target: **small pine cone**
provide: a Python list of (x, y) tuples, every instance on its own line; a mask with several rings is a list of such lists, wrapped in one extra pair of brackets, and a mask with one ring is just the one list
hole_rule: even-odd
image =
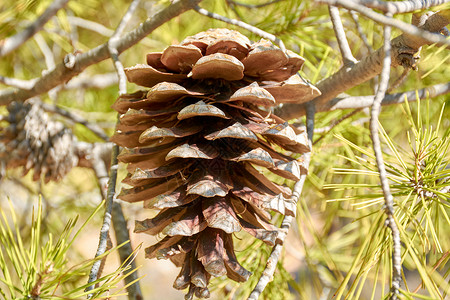
[(57, 181), (64, 177), (78, 162), (78, 158), (75, 154), (74, 149), (74, 143), (76, 140), (71, 131), (65, 127), (62, 123), (50, 120), (48, 114), (44, 112), (42, 108), (37, 101), (31, 99), (23, 103), (13, 102), (7, 107), (9, 114), (6, 120), (9, 122), (9, 126), (5, 128), (0, 128), (0, 160), (3, 168), (2, 173), (5, 169), (12, 168), (23, 167), (25, 176), (32, 168), (34, 171), (33, 180), (37, 180), (43, 175), (45, 182), (49, 182), (50, 180)]
[(113, 106), (121, 115), (112, 141), (126, 148), (119, 155), (120, 162), (128, 163), (129, 175), (122, 181), (132, 187), (122, 190), (119, 198), (129, 202), (144, 201), (144, 207), (161, 210), (156, 217), (136, 222), (135, 232), (143, 232), (153, 235), (161, 234), (166, 235), (161, 241), (146, 249), (146, 258), (170, 258), (181, 270), (174, 283), (176, 289), (190, 288), (186, 298), (191, 299), (194, 295), (201, 298), (209, 297), (208, 285), (210, 278), (225, 275), (238, 282), (246, 281), (251, 274), (238, 263), (234, 252), (232, 234), (243, 230), (270, 245), (275, 245), (280, 230), (271, 224), (269, 210), (294, 216), (296, 207), (290, 189), (272, 182), (259, 171), (260, 167), (266, 168), (275, 174), (294, 181), (307, 171), (301, 161), (281, 152), (305, 153), (310, 151), (305, 132), (292, 127), (285, 121), (270, 112), (270, 108), (281, 103), (302, 103), (314, 98), (321, 93), (296, 74), (304, 62), (303, 58), (289, 51), (285, 53), (265, 39), (253, 44), (239, 32), (225, 29), (213, 29), (187, 38), (179, 45), (170, 46), (160, 53), (147, 54), (147, 64), (125, 69), (129, 81), (151, 89), (121, 96)]

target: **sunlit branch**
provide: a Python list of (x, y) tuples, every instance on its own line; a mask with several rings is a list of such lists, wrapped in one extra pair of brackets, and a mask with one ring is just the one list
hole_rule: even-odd
[(25, 80), (0, 76), (0, 83), (5, 84), (5, 85), (21, 89), (23, 89), (27, 90), (32, 88), (37, 80), (38, 79)]
[[(70, 64), (64, 63), (60, 63), (52, 71), (47, 73), (40, 77), (32, 88), (28, 90), (20, 89), (9, 90), (0, 94), (0, 105), (5, 105), (13, 101), (23, 101), (34, 96), (42, 94), (67, 81), (79, 74), (86, 68), (92, 65), (111, 57), (108, 50), (108, 42), (86, 52), (75, 55), (71, 54), (67, 55), (67, 60), (72, 62)], [(179, 0), (172, 3), (172, 4), (158, 12), (134, 29), (115, 41), (113, 46), (121, 53), (136, 44), (157, 28), (168, 21), (186, 11), (191, 9), (202, 0)]]
[(369, 43), (367, 37), (363, 31), (361, 27), (359, 22), (359, 18), (356, 12), (351, 10), (348, 11), (354, 22), (359, 35), (364, 44), (370, 53), (374, 52), (373, 51), (373, 49)]
[(381, 147), (378, 130), (378, 119), (381, 108), (381, 103), (386, 93), (389, 83), (391, 59), (391, 42), (390, 44), (391, 29), (389, 26), (385, 26), (384, 31), (384, 44), (383, 48), (384, 52), (383, 66), (381, 74), (379, 86), (371, 110), (370, 129), (373, 146), (380, 179), (385, 201), (385, 212), (387, 216), (387, 226), (391, 229), (393, 245), (392, 262), (392, 273), (391, 292), (390, 299), (394, 300), (398, 299), (400, 284), (402, 278), (401, 271), (401, 246), (400, 233), (394, 218), (394, 214), (395, 210), (393, 197), (391, 193), (383, 158), (383, 153)]
[(417, 10), (424, 10), (434, 6), (438, 6), (447, 2), (446, 0), (414, 0), (398, 1), (394, 2), (390, 1), (370, 0), (351, 0), (354, 2), (364, 6), (380, 10), (384, 12), (390, 12), (394, 14), (413, 12)]
[(450, 46), (450, 40), (448, 40), (441, 35), (429, 32), (425, 30), (419, 28), (413, 25), (408, 24), (390, 17), (385, 16), (375, 12), (371, 9), (365, 6), (358, 4), (352, 0), (317, 0), (320, 2), (343, 7), (352, 10), (357, 11), (362, 14), (378, 23), (388, 26), (397, 28), (404, 32), (417, 37), (425, 40), (429, 43), (435, 43), (438, 45), (445, 45)]
[(114, 32), (114, 31), (110, 29), (99, 23), (89, 20), (84, 19), (79, 17), (71, 16), (67, 16), (67, 18), (69, 22), (72, 26), (74, 26), (86, 29), (97, 33), (104, 36), (110, 37)]
[(238, 26), (261, 37), (269, 40), (275, 43), (279, 46), (281, 50), (285, 51), (286, 49), (283, 42), (278, 38), (274, 35), (269, 33), (249, 24), (242, 21), (237, 20), (228, 18), (206, 10), (198, 6), (197, 5), (194, 9), (199, 13), (205, 16), (222, 21), (226, 23)]
[(47, 70), (49, 70), (54, 69), (55, 65), (55, 61), (54, 56), (51, 50), (44, 39), (41, 34), (37, 34), (33, 37), (36, 42), (44, 57), (46, 64)]
[(62, 89), (66, 90), (77, 89), (86, 89), (90, 88), (101, 89), (108, 87), (117, 83), (118, 79), (117, 73), (113, 73), (99, 74), (91, 76), (86, 76), (82, 77), (80, 76), (73, 79), (67, 83), (62, 86)]
[(344, 29), (339, 13), (339, 9), (335, 6), (329, 5), (329, 12), (333, 27), (339, 47), (343, 60), (344, 66), (350, 66), (357, 62), (357, 60), (353, 56), (346, 37)]
[[(382, 106), (398, 104), (403, 103), (406, 101), (415, 101), (423, 99), (431, 98), (450, 93), (450, 83), (445, 83), (443, 84), (439, 84), (418, 90), (414, 90), (400, 93), (390, 94), (385, 95), (381, 103)], [(329, 105), (322, 107), (321, 111), (329, 111), (341, 109), (355, 109), (371, 107), (374, 101), (374, 94), (369, 96), (357, 96), (342, 98), (337, 98), (329, 102)]]
[[(111, 222), (111, 217), (116, 185), (117, 177), (118, 162), (117, 157), (119, 153), (119, 147), (116, 145), (113, 146), (112, 154), (110, 171), (109, 180), (107, 186), (107, 190), (106, 205), (104, 217), (101, 228), (100, 233), (99, 243), (95, 257), (97, 257), (105, 253), (107, 246), (107, 241), (109, 233)], [(101, 263), (101, 259), (94, 262), (89, 275), (88, 284), (96, 280), (100, 269)], [(87, 286), (86, 291), (94, 290), (94, 285), (92, 285), (88, 287)], [(102, 182), (107, 176), (103, 175), (101, 183), (104, 185)], [(91, 293), (88, 297), (89, 298), (93, 297)]]
[(18, 48), (23, 44), (41, 29), (58, 11), (66, 5), (69, 0), (54, 0), (39, 18), (31, 24), (26, 28), (18, 33), (10, 37), (6, 38), (0, 46), (0, 57), (4, 56), (8, 54)]
[[(316, 111), (326, 111), (330, 109), (330, 102), (340, 94), (373, 78), (381, 73), (384, 54), (382, 47), (374, 52), (360, 60), (360, 61), (350, 68), (342, 68), (337, 72), (321, 81), (315, 86), (323, 93), (313, 100), (316, 106)], [(390, 41), (392, 46), (391, 53), (392, 58), (391, 65), (394, 66), (412, 67), (409, 61), (414, 60), (414, 55), (426, 41), (407, 34), (403, 34)], [(428, 16), (421, 28), (431, 32), (440, 32), (442, 28), (450, 23), (450, 19), (445, 16), (437, 13)], [(294, 119), (305, 115), (305, 109), (304, 104), (287, 104), (282, 107), (275, 110), (275, 113), (284, 119)]]

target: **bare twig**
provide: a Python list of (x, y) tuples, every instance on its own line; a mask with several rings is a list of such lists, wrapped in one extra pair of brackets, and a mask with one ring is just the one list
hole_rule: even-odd
[(352, 18), (355, 24), (357, 30), (360, 37), (367, 49), (368, 49), (369, 53), (373, 53), (373, 49), (368, 41), (367, 37), (363, 31), (361, 27), (359, 22), (359, 18), (356, 12), (351, 10), (349, 10), (350, 15)]
[[(285, 239), (289, 230), (294, 217), (290, 216), (285, 216), (280, 227), (286, 231), (278, 233), (277, 239), (281, 241), (274, 246), (267, 262), (266, 267), (261, 276), (257, 284), (248, 298), (248, 300), (257, 300), (269, 282), (273, 279), (273, 275), (276, 269), (277, 264), (280, 258), (283, 245)], [(308, 136), (310, 147), (312, 147), (312, 140), (314, 132), (314, 118), (315, 112), (313, 103), (309, 103), (307, 107), (307, 119), (306, 121)], [(307, 174), (302, 174), (299, 181), (294, 186), (292, 197), (296, 204), (298, 200), (299, 200)], [(311, 152), (304, 154), (305, 165), (309, 167)]]
[(120, 22), (111, 38), (108, 42), (108, 50), (111, 57), (114, 62), (115, 69), (119, 78), (119, 95), (126, 94), (126, 77), (123, 65), (122, 64), (119, 59), (119, 52), (115, 45), (115, 44), (120, 37), (126, 25), (130, 19), (138, 5), (141, 0), (133, 0), (124, 16), (123, 17)]
[(116, 84), (118, 82), (118, 78), (117, 73), (113, 72), (114, 73), (99, 74), (89, 77), (88, 76), (82, 77), (80, 76), (75, 78), (62, 86), (62, 89), (66, 90), (77, 89), (84, 89), (91, 88), (102, 89), (109, 86)]
[(395, 211), (394, 206), (394, 200), (390, 190), (384, 163), (378, 131), (378, 118), (381, 108), (381, 102), (385, 95), (389, 82), (389, 77), (391, 61), (391, 54), (390, 56), (391, 45), (390, 40), (391, 30), (390, 26), (385, 26), (384, 31), (384, 44), (383, 48), (385, 53), (379, 86), (372, 107), (371, 112), (370, 129), (375, 156), (385, 201), (385, 212), (387, 216), (386, 222), (392, 233), (393, 246), (392, 261), (392, 273), (391, 292), (390, 299), (396, 300), (398, 297), (401, 279), (401, 243), (399, 230), (395, 222), (394, 215)]
[[(95, 257), (97, 257), (105, 253), (107, 246), (107, 240), (111, 223), (111, 216), (116, 185), (117, 177), (118, 162), (117, 157), (119, 153), (119, 148), (116, 144), (115, 146), (113, 146), (109, 179), (107, 190), (106, 205), (105, 213), (102, 226), (100, 233), (99, 243)], [(89, 275), (88, 284), (96, 280), (98, 275), (99, 270), (101, 265), (101, 260), (97, 260), (93, 265)], [(87, 286), (86, 291), (89, 291), (93, 289), (95, 285), (92, 285), (88, 287)], [(89, 299), (93, 296), (89, 293), (88, 297)], [(106, 178), (104, 175), (102, 178)]]
[(48, 46), (41, 34), (37, 34), (33, 37), (41, 51), (44, 56), (46, 64), (47, 70), (49, 70), (54, 69), (55, 65), (54, 55), (53, 55), (52, 51)]
[[(0, 105), (6, 105), (13, 101), (23, 101), (34, 96), (47, 92), (60, 84), (68, 81), (72, 78), (79, 74), (87, 67), (109, 58), (108, 42), (84, 53), (79, 54), (75, 56), (72, 54), (70, 64), (61, 63), (56, 66), (55, 69), (39, 78), (33, 87), (28, 90), (18, 89), (20, 90), (10, 90), (0, 93)], [(121, 53), (134, 45), (144, 38), (154, 30), (171, 19), (192, 8), (203, 0), (176, 0), (172, 4), (158, 12), (141, 24), (135, 29), (115, 41), (113, 46)]]
[(345, 33), (339, 13), (339, 9), (335, 6), (329, 5), (329, 12), (333, 27), (339, 47), (343, 60), (344, 66), (351, 66), (358, 61), (353, 57), (353, 56), (346, 37)]
[[(322, 94), (314, 99), (317, 111), (326, 111), (330, 106), (329, 101), (345, 91), (369, 80), (381, 73), (383, 59), (384, 55), (383, 48), (380, 49), (365, 57), (351, 68), (343, 68), (331, 76), (320, 82), (316, 85)], [(427, 42), (422, 39), (417, 39), (406, 34), (402, 34), (391, 41), (392, 49), (391, 54), (392, 58), (391, 65), (396, 66), (405, 64), (404, 58), (414, 60), (414, 54)], [(450, 23), (450, 18), (437, 13), (427, 17), (427, 19), (420, 28), (432, 32), (440, 32), (443, 27)], [(286, 104), (275, 111), (277, 115), (287, 120), (299, 117), (305, 115), (305, 109), (304, 104)], [(404, 67), (412, 67), (408, 62)]]
[(39, 18), (22, 31), (4, 40), (2, 44), (0, 44), (0, 57), (5, 56), (19, 47), (35, 34), (55, 15), (56, 15), (57, 11), (65, 6), (69, 0), (54, 0)]
[(434, 6), (437, 6), (446, 3), (446, 0), (410, 0), (393, 2), (389, 1), (371, 0), (351, 0), (354, 2), (367, 7), (374, 8), (380, 10), (384, 12), (389, 12), (393, 14), (396, 14), (412, 12), (418, 10), (424, 10)]
[(286, 51), (284, 43), (278, 38), (274, 35), (269, 33), (249, 24), (242, 21), (237, 20), (228, 18), (206, 10), (198, 6), (193, 7), (197, 12), (205, 16), (222, 21), (226, 23), (238, 26), (253, 33), (271, 41), (275, 43), (279, 46), (282, 51)]
[(104, 36), (109, 37), (114, 33), (114, 31), (110, 29), (99, 23), (89, 20), (84, 19), (79, 17), (71, 16), (67, 16), (67, 18), (69, 22), (72, 26), (76, 26), (82, 28), (92, 31)]
[(270, 5), (280, 2), (284, 1), (286, 0), (275, 0), (269, 1), (265, 3), (259, 4), (249, 4), (241, 3), (236, 1), (230, 0), (226, 1), (229, 2), (237, 6), (241, 6), (250, 9), (255, 9), (264, 7)]
[[(395, 94), (387, 95), (382, 99), (381, 105), (385, 106), (390, 105), (402, 103), (406, 101), (415, 101), (419, 99), (424, 99), (431, 98), (450, 93), (450, 83), (446, 83), (442, 84), (439, 84), (418, 90), (414, 90)], [(370, 107), (373, 105), (374, 99), (374, 94), (369, 96), (362, 96), (348, 97), (339, 99), (335, 99), (329, 102), (329, 105), (320, 107), (322, 108), (318, 111), (330, 111), (340, 109), (356, 109)]]
[(63, 109), (55, 105), (50, 104), (46, 103), (41, 103), (42, 107), (45, 111), (55, 113), (63, 116), (71, 120), (76, 123), (83, 125), (99, 137), (105, 141), (108, 141), (109, 139), (108, 135), (98, 126), (95, 124), (89, 122), (80, 116), (72, 112)]
[(365, 6), (358, 4), (352, 0), (319, 0), (319, 2), (326, 3), (330, 5), (342, 6), (348, 9), (357, 11), (378, 23), (392, 27), (397, 28), (404, 32), (417, 37), (421, 39), (425, 40), (430, 43), (435, 43), (438, 45), (445, 45), (450, 46), (450, 40), (448, 40), (439, 34), (432, 33), (417, 27), (389, 17), (380, 14), (375, 12), (371, 9)]
[(30, 89), (33, 87), (37, 80), (38, 79), (25, 80), (0, 76), (0, 83), (2, 83), (8, 86), (15, 87), (21, 89), (29, 90)]

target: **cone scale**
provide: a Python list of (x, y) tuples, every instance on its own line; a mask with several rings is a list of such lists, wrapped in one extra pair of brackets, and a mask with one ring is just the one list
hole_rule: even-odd
[(43, 109), (39, 101), (33, 98), (22, 103), (16, 102), (12, 102), (7, 108), (9, 114), (5, 120), (9, 123), (7, 127), (0, 126), (0, 180), (7, 169), (22, 167), (24, 176), (33, 169), (33, 174), (32, 179), (36, 181), (43, 177), (44, 182), (55, 181), (61, 180), (73, 167), (77, 165), (79, 160), (74, 146), (76, 139), (70, 130), (61, 123), (51, 119)]
[(170, 46), (160, 53), (147, 54), (147, 63), (126, 69), (128, 81), (151, 89), (121, 96), (112, 107), (121, 114), (115, 135), (110, 139), (124, 148), (118, 159), (127, 165), (129, 173), (123, 182), (130, 187), (123, 188), (119, 198), (128, 202), (144, 201), (144, 208), (160, 210), (156, 217), (136, 222), (135, 232), (166, 236), (161, 241), (146, 249), (146, 258), (170, 259), (181, 270), (173, 285), (177, 289), (189, 288), (186, 298), (190, 300), (194, 296), (201, 298), (209, 297), (208, 283), (211, 277), (226, 276), (238, 282), (246, 281), (251, 273), (240, 265), (234, 252), (232, 234), (242, 230), (270, 245), (275, 245), (279, 229), (270, 223), (270, 211), (291, 215), (295, 214), (295, 203), (291, 203), (291, 189), (272, 182), (260, 172), (262, 167), (289, 180), (296, 180), (306, 171), (301, 162), (284, 153), (305, 153), (309, 151), (305, 132), (291, 127), (287, 122), (272, 114), (270, 108), (281, 103), (302, 103), (314, 98), (321, 93), (296, 74), (305, 60), (289, 51), (285, 53), (266, 40), (253, 43), (238, 32), (226, 29), (212, 29), (187, 38), (178, 45)]

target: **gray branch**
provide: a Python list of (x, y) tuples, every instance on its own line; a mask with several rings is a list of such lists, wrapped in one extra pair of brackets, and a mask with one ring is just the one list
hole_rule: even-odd
[(9, 86), (27, 90), (31, 89), (34, 85), (36, 83), (37, 79), (25, 80), (15, 78), (11, 78), (2, 76), (0, 76), (0, 83)]
[(413, 25), (405, 23), (399, 20), (394, 19), (375, 12), (371, 9), (365, 6), (358, 4), (352, 0), (318, 0), (318, 2), (326, 3), (332, 5), (341, 6), (351, 10), (357, 11), (362, 14), (378, 23), (388, 26), (397, 28), (404, 32), (417, 37), (424, 40), (429, 43), (435, 43), (438, 45), (445, 45), (450, 46), (450, 40), (448, 40), (440, 34), (436, 34), (419, 28)]
[(329, 12), (333, 27), (339, 47), (343, 60), (344, 66), (350, 66), (356, 63), (357, 61), (353, 56), (347, 40), (342, 22), (339, 14), (339, 10), (336, 6), (329, 5)]
[(69, 0), (55, 0), (50, 5), (38, 19), (22, 31), (4, 40), (0, 45), (0, 57), (5, 56), (19, 47), (23, 44), (35, 34), (55, 15), (56, 15), (57, 11), (65, 6)]
[(67, 16), (68, 22), (73, 26), (74, 26), (86, 29), (97, 33), (104, 36), (109, 37), (113, 35), (114, 31), (110, 29), (99, 23), (81, 18), (79, 17), (71, 16)]
[[(0, 94), (0, 105), (6, 105), (13, 101), (23, 101), (34, 96), (44, 93), (80, 74), (83, 70), (89, 66), (109, 58), (108, 42), (84, 53), (79, 54), (75, 56), (71, 54), (67, 55), (67, 63), (61, 63), (56, 66), (55, 69), (41, 77), (38, 80), (32, 88), (28, 90), (20, 89), (9, 90)], [(114, 42), (112, 46), (118, 50), (119, 54), (136, 44), (143, 39), (154, 30), (163, 24), (184, 12), (191, 9), (203, 0), (178, 0), (169, 6), (161, 10), (141, 24), (134, 30), (126, 34)]]
[(194, 9), (199, 13), (205, 16), (215, 19), (219, 20), (226, 23), (238, 26), (253, 33), (271, 41), (275, 43), (279, 46), (282, 51), (286, 51), (284, 44), (281, 40), (274, 35), (260, 29), (247, 23), (235, 19), (231, 19), (212, 12), (210, 12), (202, 8), (197, 5)]
[(392, 265), (392, 274), (391, 291), (390, 300), (398, 300), (399, 289), (402, 277), (401, 270), (401, 244), (400, 233), (394, 218), (395, 209), (394, 208), (394, 200), (392, 194), (391, 194), (383, 157), (378, 130), (378, 119), (381, 108), (381, 103), (386, 93), (388, 87), (390, 75), (391, 55), (390, 56), (391, 44), (390, 42), (391, 30), (390, 26), (385, 26), (384, 31), (384, 43), (383, 47), (385, 55), (384, 54), (383, 65), (379, 86), (371, 110), (370, 129), (373, 146), (380, 179), (385, 201), (385, 212), (387, 216), (387, 226), (391, 229), (393, 242)]
[[(381, 73), (384, 54), (383, 47), (363, 58), (351, 68), (342, 68), (336, 73), (320, 82), (316, 85), (322, 94), (313, 100), (316, 106), (316, 111), (325, 111), (329, 106), (329, 101), (335, 98), (340, 94), (375, 77)], [(427, 41), (417, 38), (408, 34), (402, 34), (391, 41), (392, 48), (391, 53), (392, 58), (391, 65), (396, 66), (401, 65), (405, 67), (412, 67), (411, 61), (415, 61), (414, 55)], [(440, 32), (442, 28), (450, 23), (450, 18), (437, 13), (428, 16), (421, 28), (431, 32)], [(275, 113), (284, 119), (290, 120), (305, 115), (305, 104), (287, 104), (282, 107), (275, 110)]]
[(77, 89), (86, 89), (90, 88), (101, 89), (108, 87), (117, 83), (118, 79), (117, 73), (113, 72), (112, 73), (100, 74), (94, 75), (90, 77), (86, 76), (85, 78), (80, 76), (75, 78), (71, 80), (67, 83), (62, 86), (62, 89), (66, 90)]
[[(257, 300), (269, 282), (273, 279), (273, 275), (276, 269), (278, 261), (279, 261), (284, 242), (294, 217), (292, 216), (285, 216), (280, 227), (286, 231), (278, 233), (277, 239), (281, 241), (274, 246), (267, 262), (266, 267), (262, 273), (261, 277), (259, 279), (257, 284), (248, 298), (248, 300)], [(306, 122), (308, 135), (309, 144), (312, 151), (312, 140), (314, 132), (314, 114), (315, 116), (314, 106), (310, 103), (307, 107), (307, 118)], [(294, 185), (292, 199), (297, 203), (300, 197), (307, 175), (308, 174), (302, 174), (299, 181)], [(311, 156), (311, 152), (304, 154), (305, 165), (309, 166)]]
[[(117, 157), (119, 153), (119, 147), (114, 144), (112, 152), (110, 172), (109, 179), (107, 186), (107, 192), (105, 213), (102, 225), (100, 232), (99, 243), (95, 257), (97, 257), (105, 253), (107, 246), (107, 241), (111, 224), (112, 210), (115, 193), (116, 184), (117, 178), (118, 162)], [(94, 282), (97, 278), (100, 268), (101, 264), (101, 260), (97, 260), (93, 265), (90, 272), (89, 276), (88, 283)], [(94, 289), (94, 285), (90, 286), (85, 289), (88, 291)], [(102, 180), (107, 177), (104, 174), (101, 181), (100, 181), (103, 186)], [(88, 297), (89, 299), (93, 296), (89, 293)]]
[(437, 6), (445, 3), (449, 0), (410, 0), (393, 2), (389, 1), (371, 0), (351, 0), (354, 2), (364, 6), (380, 10), (384, 12), (390, 12), (394, 14), (413, 12), (417, 10), (424, 10), (434, 6)]
[[(421, 89), (419, 90), (415, 90), (399, 93), (385, 95), (381, 103), (382, 106), (404, 103), (406, 99), (406, 101), (415, 101), (423, 99), (431, 98), (450, 93), (450, 83), (445, 83), (443, 84), (439, 84)], [(322, 106), (319, 112), (326, 111), (330, 111), (342, 109), (360, 109), (370, 107), (373, 105), (375, 95), (370, 95), (368, 96), (358, 96), (342, 98), (336, 98), (329, 102), (327, 106)]]

